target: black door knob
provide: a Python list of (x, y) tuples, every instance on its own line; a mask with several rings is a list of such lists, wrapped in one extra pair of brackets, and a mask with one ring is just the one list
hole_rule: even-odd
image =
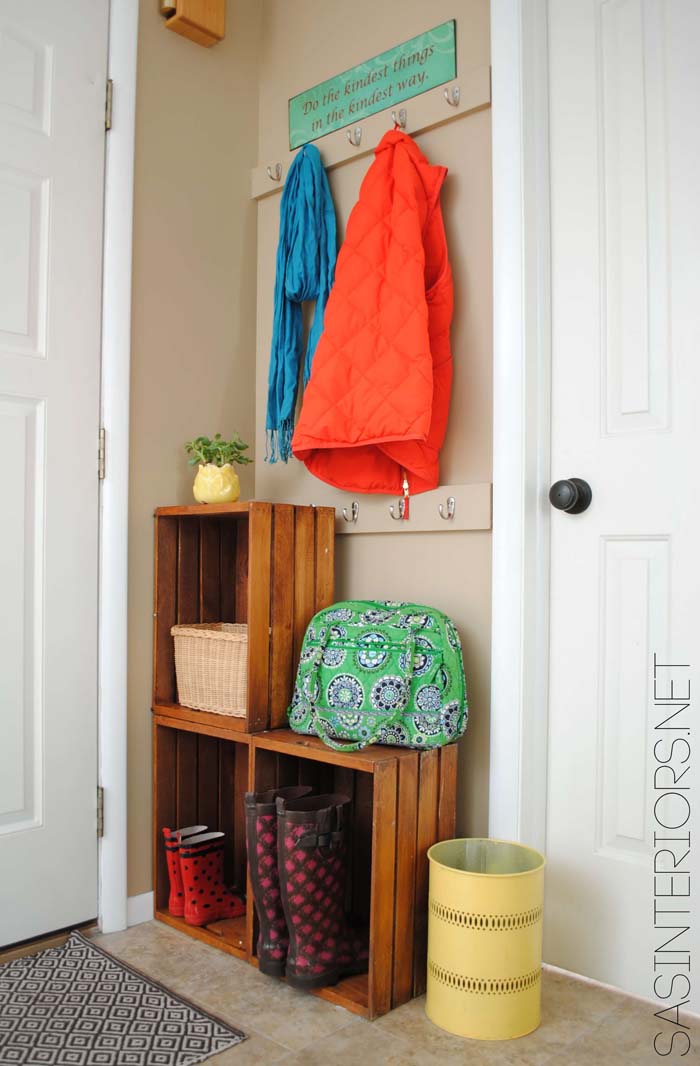
[(571, 514), (577, 514), (586, 510), (590, 505), (592, 498), (592, 491), (590, 485), (584, 480), (577, 478), (556, 481), (552, 486), (549, 493), (549, 500), (554, 507)]

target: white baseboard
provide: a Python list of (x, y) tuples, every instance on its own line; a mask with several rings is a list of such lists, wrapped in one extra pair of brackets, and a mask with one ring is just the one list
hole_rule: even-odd
[(130, 927), (152, 920), (154, 915), (154, 895), (152, 891), (127, 898), (127, 925)]

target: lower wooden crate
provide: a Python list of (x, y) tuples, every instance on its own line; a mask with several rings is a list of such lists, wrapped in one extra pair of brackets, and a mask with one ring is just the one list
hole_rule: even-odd
[[(306, 783), (320, 792), (345, 792), (352, 801), (351, 811), (347, 908), (369, 931), (370, 954), (368, 972), (315, 991), (318, 996), (371, 1020), (425, 991), (428, 889), (427, 849), (438, 840), (452, 837), (455, 831), (457, 746), (422, 752), (376, 746), (352, 753), (335, 752), (317, 739), (282, 729), (252, 735), (229, 730), (224, 723), (154, 714), (154, 874), (156, 918), (186, 934), (256, 965), (257, 928), (246, 862), (244, 792)], [(176, 827), (199, 822), (227, 834), (226, 875), (229, 882), (245, 888), (250, 905), (245, 916), (197, 929), (167, 912), (169, 885), (161, 834), (162, 826)]]
[[(428, 870), (427, 849), (438, 840), (452, 837), (455, 831), (457, 746), (423, 752), (376, 746), (352, 753), (335, 752), (319, 740), (282, 729), (251, 736), (251, 785), (256, 791), (293, 784), (311, 784), (321, 791), (345, 792), (352, 800), (348, 894), (348, 910), (369, 928), (370, 955), (368, 973), (320, 990), (316, 994), (368, 1018), (376, 1017), (424, 992), (427, 946)], [(256, 942), (254, 914), (249, 913), (251, 946)]]
[(210, 829), (226, 833), (225, 880), (249, 898), (244, 811), (244, 794), (248, 785), (250, 754), (249, 734), (228, 731), (224, 726), (212, 726), (207, 722), (197, 723), (155, 714), (153, 721), (153, 802), (154, 824), (153, 873), (156, 918), (194, 937), (242, 958), (250, 957), (246, 916), (215, 923), (207, 927), (193, 927), (168, 912), (169, 881), (162, 836), (162, 827), (173, 828), (202, 823)]

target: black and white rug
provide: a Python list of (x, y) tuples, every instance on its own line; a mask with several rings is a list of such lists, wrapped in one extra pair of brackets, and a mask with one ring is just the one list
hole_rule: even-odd
[(0, 965), (0, 1064), (16, 1066), (191, 1066), (243, 1041), (246, 1035), (164, 988), (94, 945), (78, 932), (73, 932), (64, 946)]

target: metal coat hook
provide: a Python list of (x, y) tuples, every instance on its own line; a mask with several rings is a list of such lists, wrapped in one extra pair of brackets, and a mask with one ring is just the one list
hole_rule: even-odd
[(393, 504), (389, 505), (389, 509), (392, 519), (396, 521), (404, 519), (405, 505), (405, 501), (403, 498), (398, 501), (398, 514), (395, 513), (394, 506)]
[(355, 147), (360, 147), (362, 136), (362, 129), (359, 125), (350, 130), (347, 130), (346, 135), (350, 144)]
[(407, 121), (407, 113), (405, 108), (401, 108), (397, 111), (393, 109), (392, 114), (392, 120), (395, 126), (401, 129), (405, 129)]
[(353, 501), (351, 505), (350, 516), (349, 515), (346, 507), (342, 507), (342, 514), (345, 521), (349, 523), (356, 523), (359, 515), (359, 505), (357, 501)]
[(453, 518), (455, 513), (455, 499), (452, 495), (447, 498), (447, 505), (446, 514), (443, 508), (443, 504), (441, 503), (438, 508), (440, 516), (443, 520), (449, 520)]
[(273, 169), (269, 164), (266, 168), (267, 174), (270, 180), (277, 182), (281, 181), (282, 175), (282, 167), (281, 163), (276, 163)]
[(460, 100), (460, 90), (459, 86), (449, 87), (444, 89), (444, 98), (449, 105), (453, 107), (458, 107)]

